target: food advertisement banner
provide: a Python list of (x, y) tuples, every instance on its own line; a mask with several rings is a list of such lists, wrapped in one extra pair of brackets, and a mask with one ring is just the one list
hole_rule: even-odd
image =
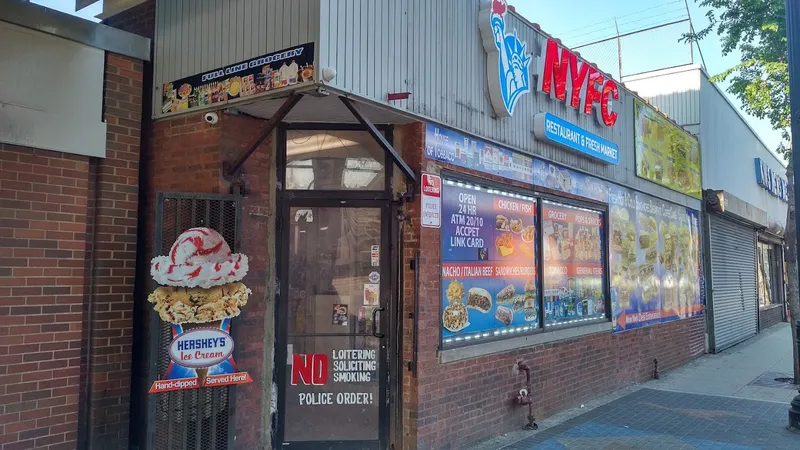
[(534, 162), (534, 184), (546, 188), (605, 203), (608, 195), (608, 183), (598, 178), (583, 174), (551, 163), (536, 159)]
[(699, 199), (702, 198), (700, 147), (698, 140), (637, 98), (634, 103), (636, 166), (638, 176), (671, 189)]
[(483, 189), (448, 180), (443, 186), (443, 221), (441, 235), (442, 275), (441, 293), (442, 303), (442, 341), (447, 343), (505, 335), (538, 327), (538, 313), (536, 275), (536, 204), (534, 199), (515, 194)]
[(611, 269), (611, 288), (614, 331), (619, 332), (703, 314), (700, 278), (699, 213), (695, 211), (617, 186), (611, 186), (609, 193), (611, 239), (609, 248)]
[(309, 43), (282, 50), (207, 72), (165, 83), (162, 88), (162, 97), (161, 110), (163, 114), (175, 113), (218, 104), (223, 104), (229, 101), (291, 86), (313, 82), (314, 72), (314, 43)]
[(603, 246), (603, 222), (602, 213), (545, 201), (542, 207), (542, 223), (544, 262), (543, 273), (543, 291), (545, 310), (545, 326), (573, 323), (604, 318), (606, 310), (604, 289)]
[(161, 286), (149, 295), (148, 299), (162, 320), (170, 324), (173, 339), (167, 349), (170, 362), (165, 374), (153, 383), (149, 393), (157, 393), (181, 390), (251, 383), (252, 379), (248, 373), (239, 370), (233, 358), (234, 341), (230, 334), (231, 319), (241, 314), (241, 307), (246, 305), (251, 291), (241, 281), (248, 271), (248, 259), (246, 255), (232, 253), (228, 245), (219, 233), (209, 228), (191, 228), (179, 235), (171, 248), (169, 255), (155, 257), (151, 263), (151, 276)]
[(489, 174), (527, 183), (533, 183), (533, 158), (529, 156), (471, 138), (460, 133), (428, 123), (426, 129), (425, 154), (426, 158)]

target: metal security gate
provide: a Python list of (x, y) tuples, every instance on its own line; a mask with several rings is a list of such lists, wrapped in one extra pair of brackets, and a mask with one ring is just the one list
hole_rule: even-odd
[[(234, 427), (234, 386), (212, 387), (152, 394), (148, 394), (148, 450), (226, 450), (233, 447)], [(190, 227), (208, 227), (218, 231), (235, 251), (239, 251), (241, 203), (238, 195), (188, 194), (159, 192), (157, 193), (154, 254), (166, 255), (179, 234)], [(161, 320), (153, 310), (150, 328), (150, 384), (165, 373), (169, 364), (168, 349), (172, 337), (169, 325)], [(235, 339), (235, 326), (231, 329)]]
[(716, 353), (758, 334), (758, 308), (756, 274), (756, 234), (754, 229), (737, 223), (718, 215), (710, 214), (711, 271), (711, 311), (713, 315), (713, 324), (711, 350)]

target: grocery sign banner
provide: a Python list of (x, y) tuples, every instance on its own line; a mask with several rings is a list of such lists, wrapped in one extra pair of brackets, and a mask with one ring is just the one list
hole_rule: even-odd
[(254, 58), (228, 66), (165, 83), (162, 88), (161, 114), (167, 114), (187, 111), (214, 105), (222, 105), (230, 101), (276, 90), (313, 82), (314, 74), (314, 43), (308, 43)]
[(702, 198), (700, 149), (698, 140), (637, 98), (634, 105), (635, 123), (636, 172), (638, 176), (673, 190), (698, 199)]
[(173, 338), (168, 348), (170, 363), (163, 377), (155, 381), (150, 389), (151, 393), (250, 383), (252, 379), (248, 373), (239, 370), (233, 358), (235, 343), (230, 334), (231, 318), (239, 316), (252, 291), (239, 281), (247, 274), (248, 260), (246, 255), (232, 253), (224, 239), (217, 231), (207, 228), (192, 228), (181, 234), (173, 245), (168, 256), (159, 256), (153, 259), (151, 265), (151, 276), (160, 286), (147, 298), (161, 318), (170, 324)]

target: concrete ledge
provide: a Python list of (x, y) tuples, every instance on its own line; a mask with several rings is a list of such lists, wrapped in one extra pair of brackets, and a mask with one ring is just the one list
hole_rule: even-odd
[(438, 354), (439, 363), (444, 364), (512, 350), (571, 339), (597, 333), (610, 332), (612, 328), (612, 322), (604, 322), (574, 327), (565, 328), (501, 340), (488, 342), (480, 344), (445, 350), (440, 350)]

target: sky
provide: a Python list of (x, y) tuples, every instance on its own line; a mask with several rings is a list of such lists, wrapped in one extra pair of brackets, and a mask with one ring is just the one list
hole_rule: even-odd
[[(548, 2), (529, 0), (509, 0), (510, 4), (529, 21), (539, 24), (544, 31), (559, 39), (572, 48), (616, 35), (615, 17), (621, 34), (687, 18), (686, 3), (682, 0), (618, 0), (601, 5), (591, 0), (558, 0), (557, 7), (540, 7)], [(623, 74), (629, 74), (689, 63), (691, 59), (688, 46), (677, 42), (677, 38), (688, 28), (688, 22), (669, 26), (637, 37), (623, 38)], [(722, 57), (721, 44), (715, 31), (699, 43), (707, 71), (712, 77), (740, 62), (741, 54), (737, 51)], [(780, 132), (773, 129), (768, 120), (760, 120), (748, 115), (742, 110), (740, 101), (726, 91), (729, 83), (721, 82), (719, 86), (770, 150), (776, 149), (781, 141)], [(590, 49), (594, 60), (585, 49), (578, 49), (581, 53), (604, 70), (618, 74), (617, 46), (616, 39), (606, 44)], [(695, 31), (707, 26), (706, 10), (693, 0), (688, 0), (689, 12)], [(695, 63), (700, 63), (699, 53), (693, 53)]]
[(75, 0), (31, 0), (32, 3), (39, 4), (47, 7), (53, 9), (81, 17), (85, 19), (97, 22), (100, 21), (93, 16), (102, 13), (102, 0), (76, 13), (75, 10)]

